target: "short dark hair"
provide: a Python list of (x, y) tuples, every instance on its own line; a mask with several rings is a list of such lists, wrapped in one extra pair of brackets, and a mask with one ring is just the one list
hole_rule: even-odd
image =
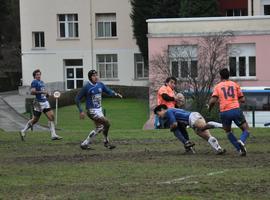
[(162, 109), (165, 110), (169, 108), (164, 104), (162, 104), (157, 106), (154, 108), (154, 112), (156, 115), (158, 111), (159, 113)]
[(227, 79), (225, 80), (229, 79), (230, 75), (230, 73), (228, 69), (226, 68), (222, 68), (224, 69), (221, 69), (219, 73), (222, 79)]
[(97, 74), (97, 71), (95, 70), (90, 70), (88, 73), (88, 78), (90, 81), (93, 74)]
[(165, 81), (165, 83), (168, 83), (172, 80), (176, 82), (174, 83), (177, 83), (177, 79), (175, 77), (171, 76), (172, 77), (168, 77)]
[(33, 76), (34, 79), (37, 73), (41, 73), (40, 69), (35, 69), (37, 70), (34, 70), (32, 74)]

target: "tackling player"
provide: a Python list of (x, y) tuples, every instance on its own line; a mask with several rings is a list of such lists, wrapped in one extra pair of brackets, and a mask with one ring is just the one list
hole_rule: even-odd
[[(193, 128), (196, 133), (201, 137), (207, 141), (216, 152), (217, 155), (225, 154), (226, 150), (222, 149), (217, 140), (217, 139), (210, 134), (209, 130), (206, 129), (208, 126), (205, 121), (205, 120), (200, 113), (196, 112), (191, 112), (181, 109), (173, 108), (169, 108), (165, 105), (163, 105), (163, 104), (158, 106), (154, 109), (154, 113), (158, 115), (159, 117), (166, 118), (168, 119), (171, 131), (176, 132), (180, 131), (178, 126), (179, 122), (188, 124), (191, 128)], [(185, 142), (183, 137), (178, 139)]]
[[(177, 81), (178, 80), (174, 77), (169, 77), (165, 80), (165, 84), (159, 88), (157, 95), (157, 105), (161, 105), (163, 104), (167, 106), (169, 108), (174, 108), (177, 106), (183, 106), (184, 104), (183, 99), (184, 101), (184, 95), (180, 96), (175, 94), (175, 89)], [(186, 152), (193, 152), (194, 154), (194, 149), (191, 147), (195, 145), (193, 142), (189, 142), (189, 137), (188, 133), (186, 129), (186, 125), (183, 123), (179, 123), (178, 125), (179, 131), (175, 132), (174, 133), (177, 138), (183, 138), (183, 140), (180, 140), (184, 145)], [(158, 128), (158, 127), (165, 128), (170, 128), (166, 119), (165, 120), (156, 116), (155, 121), (155, 127)]]
[(80, 119), (84, 119), (85, 118), (85, 114), (81, 106), (81, 101), (84, 96), (86, 99), (86, 104), (87, 116), (94, 121), (96, 128), (90, 132), (86, 139), (81, 143), (80, 147), (84, 150), (91, 149), (90, 146), (91, 141), (98, 133), (102, 132), (104, 136), (104, 146), (109, 149), (113, 149), (116, 147), (115, 146), (109, 143), (108, 133), (110, 126), (110, 124), (108, 120), (104, 115), (102, 109), (101, 100), (102, 102), (102, 93), (104, 92), (111, 96), (117, 96), (121, 98), (122, 98), (122, 95), (111, 90), (105, 86), (102, 82), (98, 82), (98, 80), (97, 71), (91, 69), (88, 73), (88, 77), (89, 81), (85, 84), (78, 94), (75, 99), (78, 109), (80, 113)]
[[(230, 80), (229, 79), (229, 71), (226, 67), (220, 71), (221, 82), (217, 84), (214, 88), (212, 96), (209, 102), (209, 112), (215, 104), (215, 103), (219, 101), (220, 109), (220, 117), (222, 122), (223, 128), (226, 132), (229, 140), (237, 150), (241, 156), (246, 156), (246, 152), (245, 143), (249, 135), (249, 127), (246, 121), (240, 106), (239, 102), (244, 104), (245, 98), (238, 84)], [(232, 131), (231, 126), (233, 120), (237, 126), (243, 131), (238, 141)]]
[(43, 81), (41, 79), (41, 71), (38, 69), (33, 72), (33, 77), (34, 79), (31, 84), (31, 95), (35, 95), (35, 99), (33, 103), (33, 115), (32, 119), (28, 121), (24, 128), (20, 131), (20, 135), (23, 142), (26, 135), (26, 131), (39, 121), (42, 112), (45, 114), (48, 119), (49, 128), (51, 133), (51, 139), (54, 140), (59, 140), (63, 138), (59, 136), (58, 136), (55, 131), (54, 114), (51, 108), (47, 98), (49, 95), (48, 91), (45, 89), (45, 85)]

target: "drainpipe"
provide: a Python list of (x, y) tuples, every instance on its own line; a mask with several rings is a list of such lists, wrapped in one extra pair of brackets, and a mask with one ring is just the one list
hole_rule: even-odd
[(94, 55), (92, 54), (94, 54), (93, 49), (93, 24), (92, 19), (93, 21), (92, 4), (92, 0), (90, 0), (90, 32), (91, 46), (90, 45), (91, 53), (91, 69), (93, 69), (93, 59)]
[(254, 0), (251, 0), (251, 16), (255, 15), (254, 14)]

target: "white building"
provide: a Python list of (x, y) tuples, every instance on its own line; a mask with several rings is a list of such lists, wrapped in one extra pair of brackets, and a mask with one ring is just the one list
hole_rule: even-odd
[(28, 87), (33, 79), (32, 74), (33, 70), (39, 68), (42, 72), (42, 80), (52, 89), (66, 90), (81, 87), (84, 80), (87, 80), (87, 74), (90, 69), (96, 69), (99, 73), (100, 79), (107, 84), (116, 85), (141, 86), (146, 86), (148, 82), (148, 70), (144, 65), (135, 38), (133, 37), (132, 24), (130, 17), (131, 7), (129, 0), (20, 0), (21, 37), (22, 59), (22, 68), (23, 86)]

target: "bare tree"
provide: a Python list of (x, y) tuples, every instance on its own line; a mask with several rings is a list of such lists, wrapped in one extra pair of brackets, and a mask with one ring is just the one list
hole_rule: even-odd
[(227, 32), (210, 33), (203, 36), (196, 40), (196, 45), (184, 41), (178, 45), (169, 46), (168, 49), (163, 50), (162, 54), (152, 56), (150, 59), (150, 73), (149, 77), (150, 89), (150, 105), (151, 109), (155, 105), (155, 101), (157, 90), (162, 84), (162, 82), (169, 76), (174, 76), (178, 78), (178, 83), (177, 88), (179, 91), (188, 93), (193, 100), (194, 109), (201, 113), (209, 99), (211, 90), (213, 86), (217, 81), (217, 77), (220, 69), (228, 66), (228, 44), (232, 42), (234, 36), (232, 32), (226, 31)]

